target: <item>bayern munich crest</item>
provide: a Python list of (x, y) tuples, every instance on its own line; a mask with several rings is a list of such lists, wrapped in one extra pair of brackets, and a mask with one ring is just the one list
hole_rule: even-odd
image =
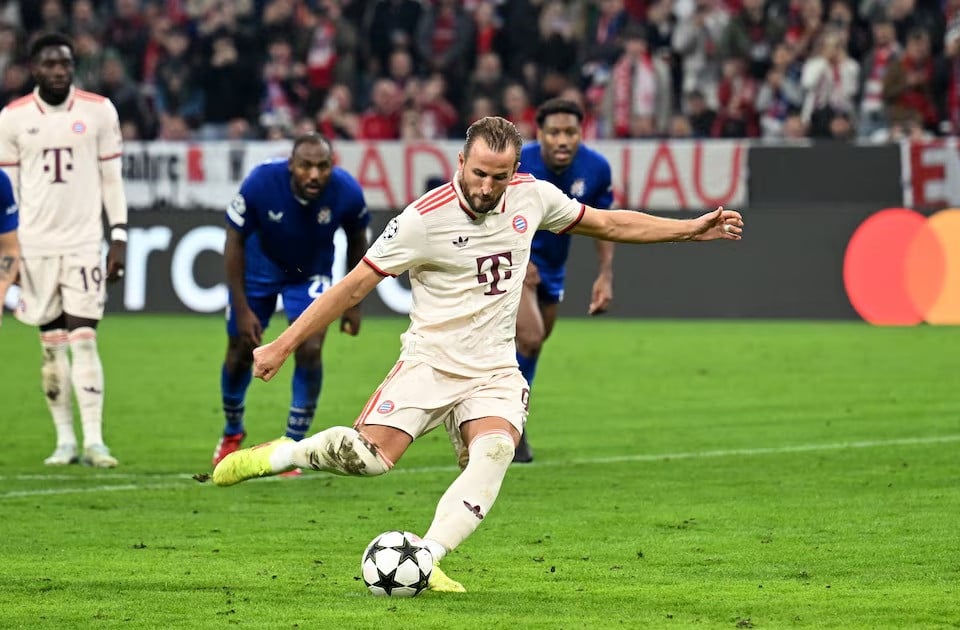
[(392, 401), (388, 400), (383, 402), (378, 406), (377, 411), (381, 414), (385, 414), (389, 413), (395, 409), (395, 405)]
[(73, 132), (77, 134), (83, 134), (86, 130), (86, 126), (84, 122), (78, 120), (73, 123), (71, 127)]
[(528, 227), (528, 223), (526, 219), (522, 215), (518, 215), (513, 218), (513, 227), (516, 232), (521, 233), (525, 233)]

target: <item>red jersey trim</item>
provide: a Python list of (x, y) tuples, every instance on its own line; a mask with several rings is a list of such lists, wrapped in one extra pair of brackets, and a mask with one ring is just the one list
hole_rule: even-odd
[(398, 277), (394, 274), (392, 274), (383, 270), (375, 264), (368, 258), (365, 256), (361, 259), (365, 263), (375, 271), (375, 272), (384, 277)]
[(509, 183), (509, 186), (517, 185), (527, 183), (535, 183), (536, 179), (533, 175), (526, 173), (516, 173)]
[(461, 209), (471, 220), (477, 220), (477, 215), (463, 203), (463, 201), (458, 195), (457, 197), (459, 205)]
[(414, 207), (419, 210), (420, 210), (431, 204), (440, 197), (445, 196), (450, 193), (446, 185), (440, 186), (428, 192), (421, 197), (414, 203)]
[(394, 367), (370, 398), (359, 416), (354, 423), (355, 428), (363, 425), (370, 414), (376, 407), (382, 394), (383, 390), (389, 382), (393, 379), (403, 366), (404, 361), (398, 361)]
[(572, 230), (575, 226), (579, 224), (583, 217), (585, 213), (585, 205), (581, 203), (580, 211), (576, 219), (572, 223), (562, 230), (557, 233), (560, 234), (564, 234)]
[(12, 167), (17, 166), (18, 168), (20, 164), (19, 160), (15, 162), (0, 162), (0, 167)]
[(100, 162), (101, 161), (106, 161), (114, 159), (123, 156), (122, 152), (120, 152), (113, 154), (99, 157)]
[(430, 204), (422, 206), (418, 210), (419, 214), (424, 215), (451, 202), (456, 196), (455, 192), (438, 197), (433, 198)]

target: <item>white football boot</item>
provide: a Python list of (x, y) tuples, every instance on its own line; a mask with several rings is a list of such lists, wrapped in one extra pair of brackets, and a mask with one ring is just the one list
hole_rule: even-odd
[(82, 465), (100, 468), (112, 468), (117, 466), (119, 462), (116, 458), (111, 455), (109, 450), (104, 444), (96, 444), (85, 448), (82, 459)]
[(76, 444), (67, 444), (65, 445), (58, 445), (53, 453), (44, 460), (44, 464), (50, 466), (65, 466), (79, 462), (78, 455), (78, 450)]

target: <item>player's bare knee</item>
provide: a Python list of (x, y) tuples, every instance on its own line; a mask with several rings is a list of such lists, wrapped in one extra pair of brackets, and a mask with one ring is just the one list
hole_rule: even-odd
[(224, 365), (226, 370), (229, 375), (234, 376), (247, 372), (251, 369), (253, 362), (253, 357), (252, 353), (248, 356), (244, 354), (228, 352)]
[(298, 366), (310, 368), (320, 368), (322, 361), (322, 340), (310, 340), (298, 347), (295, 353), (295, 361)]
[(536, 288), (540, 284), (541, 280), (538, 269), (532, 262), (528, 264), (524, 279), (524, 288)]
[(532, 358), (538, 356), (542, 348), (545, 339), (543, 328), (539, 326), (518, 325), (516, 332), (516, 341), (517, 351), (525, 357)]

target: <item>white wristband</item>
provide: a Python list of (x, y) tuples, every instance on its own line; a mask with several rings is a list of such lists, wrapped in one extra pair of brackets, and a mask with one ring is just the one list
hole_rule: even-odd
[(127, 229), (124, 227), (112, 227), (110, 233), (110, 238), (111, 242), (117, 241), (126, 242), (127, 240)]

